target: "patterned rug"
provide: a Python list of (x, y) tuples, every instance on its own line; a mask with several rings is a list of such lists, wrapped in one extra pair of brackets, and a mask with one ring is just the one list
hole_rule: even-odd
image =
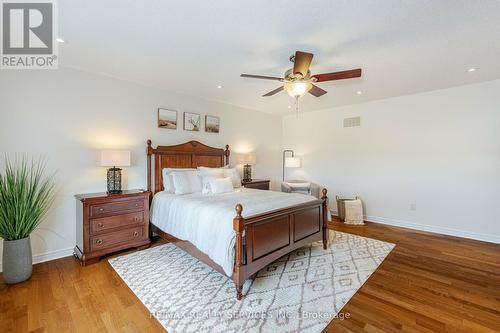
[(376, 269), (393, 248), (393, 244), (345, 233), (330, 231), (330, 245), (328, 250), (324, 250), (319, 242), (295, 251), (281, 258), (256, 274), (254, 281), (247, 281), (244, 287), (244, 298), (240, 301), (236, 301), (234, 284), (230, 279), (212, 269), (173, 244), (168, 244), (133, 253), (109, 260), (111, 265), (142, 302), (170, 333), (181, 332), (321, 332)]

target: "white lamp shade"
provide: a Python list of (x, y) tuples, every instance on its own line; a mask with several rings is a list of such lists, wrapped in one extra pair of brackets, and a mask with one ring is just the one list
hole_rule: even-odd
[(252, 153), (239, 154), (237, 158), (239, 164), (256, 164), (256, 155), (254, 152), (250, 152)]
[(130, 166), (130, 151), (126, 150), (102, 150), (101, 153), (101, 166), (110, 167), (116, 166), (117, 167), (126, 166)]
[(299, 157), (286, 157), (285, 160), (285, 167), (290, 168), (297, 168), (301, 166), (301, 161)]

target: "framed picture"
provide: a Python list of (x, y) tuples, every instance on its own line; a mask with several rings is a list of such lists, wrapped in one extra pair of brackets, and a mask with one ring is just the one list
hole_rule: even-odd
[(219, 133), (220, 119), (219, 117), (215, 116), (206, 115), (205, 118), (205, 131), (211, 133)]
[(178, 111), (159, 108), (158, 111), (158, 127), (161, 128), (173, 129), (177, 129), (177, 112)]
[(186, 112), (184, 112), (184, 130), (191, 131), (200, 131), (201, 120), (201, 116), (198, 114)]

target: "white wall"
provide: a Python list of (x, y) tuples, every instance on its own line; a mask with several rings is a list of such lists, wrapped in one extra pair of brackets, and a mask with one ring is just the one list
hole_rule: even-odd
[[(142, 188), (146, 187), (145, 140), (151, 138), (154, 144), (175, 144), (194, 139), (213, 146), (230, 145), (233, 153), (256, 150), (258, 159), (253, 175), (272, 179), (275, 187), (281, 178), (281, 147), (294, 149), (302, 158), (303, 167), (288, 173), (288, 178), (312, 179), (328, 187), (330, 197), (359, 195), (364, 199), (369, 220), (491, 241), (500, 242), (500, 207), (497, 203), (500, 195), (500, 80), (479, 84), (301, 114), (298, 120), (293, 116), (280, 117), (163, 91), (120, 80), (70, 69), (51, 71), (2, 71), (0, 75), (0, 153), (26, 152), (48, 158), (48, 170), (57, 170), (58, 196), (54, 206), (47, 218), (31, 237), (36, 262), (71, 254), (75, 241), (75, 193), (105, 191), (105, 169), (98, 166), (98, 150), (104, 148), (132, 149), (132, 166), (124, 170), (124, 188)], [(221, 116), (221, 134), (160, 129), (156, 127), (157, 107), (177, 109), (181, 118), (183, 111)], [(362, 127), (357, 128), (342, 128), (343, 117), (361, 116)], [(410, 209), (411, 203), (416, 205), (416, 211)]]
[[(484, 83), (336, 108), (301, 114), (297, 120), (294, 115), (283, 117), (283, 147), (294, 149), (302, 159), (303, 167), (296, 170), (289, 169), (289, 178), (310, 179), (325, 185), (330, 191), (330, 200), (338, 195), (350, 197), (358, 195), (364, 200), (367, 220), (496, 242), (500, 241), (500, 80)], [(343, 128), (343, 118), (361, 116), (361, 128)], [(416, 210), (411, 209), (412, 204), (416, 204)]]
[[(98, 151), (103, 148), (120, 148), (132, 150), (132, 166), (124, 170), (124, 188), (146, 188), (146, 139), (152, 139), (154, 145), (162, 144), (167, 145), (181, 143), (191, 140), (198, 140), (211, 146), (222, 147), (229, 143), (232, 154), (232, 164), (236, 152), (256, 151), (258, 164), (254, 168), (254, 178), (269, 178), (275, 181), (280, 179), (282, 126), (280, 117), (219, 103), (211, 102), (159, 90), (112, 78), (70, 69), (61, 69), (52, 71), (1, 71), (0, 76), (0, 153), (27, 152), (36, 156), (48, 157), (48, 170), (57, 170), (57, 182), (59, 189), (57, 199), (47, 218), (31, 237), (35, 262), (71, 254), (75, 241), (75, 201), (73, 194), (106, 191), (106, 169), (98, 166)], [(221, 116), (221, 133), (190, 132), (182, 130), (182, 111)], [(178, 130), (157, 129), (157, 107), (171, 108), (178, 111)]]

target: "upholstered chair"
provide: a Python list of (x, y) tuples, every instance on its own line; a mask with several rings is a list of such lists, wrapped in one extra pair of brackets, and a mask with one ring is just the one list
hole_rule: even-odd
[(320, 185), (308, 181), (298, 180), (288, 180), (281, 183), (281, 191), (288, 193), (299, 193), (308, 194), (320, 199)]

